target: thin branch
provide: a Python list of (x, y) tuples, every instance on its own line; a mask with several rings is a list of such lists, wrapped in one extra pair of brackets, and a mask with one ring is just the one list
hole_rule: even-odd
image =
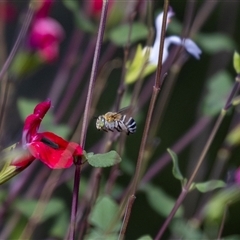
[[(178, 139), (175, 144), (174, 144), (170, 147), (174, 152), (178, 153), (185, 149), (204, 129), (208, 126), (212, 119), (207, 117), (203, 117), (205, 118), (202, 118), (194, 125), (188, 130), (188, 132)], [(160, 173), (160, 172), (167, 164), (171, 162), (171, 158), (169, 154), (169, 153), (166, 152), (157, 160), (151, 166), (147, 171), (141, 181), (142, 185), (152, 180), (156, 175)]]
[[(97, 72), (99, 60), (103, 38), (106, 23), (108, 4), (108, 0), (104, 0), (103, 5), (100, 22), (96, 45), (93, 62), (92, 69), (89, 86), (86, 103), (83, 119), (83, 123), (82, 130), (80, 138), (80, 147), (81, 145), (83, 149), (84, 148), (86, 139), (87, 127), (88, 127), (89, 115), (91, 106), (93, 91), (94, 86), (97, 75)], [(80, 182), (81, 166), (82, 158), (76, 159), (75, 165), (76, 167), (75, 171), (74, 184), (72, 203), (71, 216), (71, 221), (70, 225), (69, 238), (70, 240), (74, 240), (75, 238), (76, 222), (77, 218), (78, 200)]]
[[(160, 40), (159, 56), (158, 67), (156, 76), (155, 80), (155, 84), (153, 87), (153, 92), (149, 106), (149, 107), (146, 120), (142, 139), (141, 143), (138, 157), (136, 166), (136, 170), (133, 178), (130, 190), (130, 196), (134, 196), (138, 185), (140, 176), (142, 169), (143, 160), (147, 139), (149, 130), (152, 116), (155, 104), (160, 88), (160, 79), (162, 67), (162, 59), (163, 51), (164, 39), (166, 27), (166, 22), (169, 3), (169, 2), (170, 1), (166, 0), (164, 2), (164, 10), (162, 31), (161, 42)], [(126, 209), (127, 212), (131, 211), (132, 205)], [(125, 222), (124, 225), (127, 226), (129, 217)]]
[(31, 4), (30, 4), (26, 15), (24, 20), (23, 21), (24, 24), (23, 25), (21, 29), (17, 39), (7, 59), (0, 72), (0, 81), (4, 76), (9, 67), (12, 62), (13, 59), (16, 54), (19, 47), (22, 41), (25, 37), (27, 33), (27, 31), (29, 27), (33, 16), (34, 10), (34, 9)]
[(163, 20), (162, 24), (161, 35), (159, 51), (158, 65), (157, 72), (155, 76), (155, 88), (158, 89), (160, 88), (162, 84), (161, 82), (162, 64), (163, 52), (165, 36), (167, 20), (167, 17), (169, 5), (169, 0), (165, 0), (164, 3), (164, 7)]
[(231, 107), (230, 102), (231, 104), (233, 98), (235, 95), (240, 84), (240, 77), (238, 76), (237, 75), (236, 80), (236, 81), (226, 101), (225, 105), (220, 114), (209, 137), (207, 142), (197, 162), (196, 166), (185, 187), (183, 187), (182, 191), (177, 200), (172, 210), (159, 231), (155, 239), (156, 240), (161, 239), (164, 233), (175, 214), (178, 209), (182, 203), (190, 189), (193, 182), (203, 162), (217, 132), (226, 114), (228, 109)]
[(98, 66), (101, 48), (106, 23), (108, 4), (108, 0), (104, 0), (103, 2), (103, 6), (102, 11), (100, 22), (98, 35), (97, 39), (95, 52), (93, 62), (92, 69), (89, 86), (85, 109), (84, 113), (82, 130), (80, 140), (80, 145), (84, 147), (85, 145), (87, 128), (88, 126), (89, 117), (90, 105), (91, 107), (93, 89), (95, 82), (96, 79)]
[(228, 208), (228, 204), (227, 204), (224, 209), (224, 211), (221, 223), (219, 230), (217, 239), (220, 240), (221, 238), (224, 226), (224, 225), (226, 218)]
[(125, 233), (127, 228), (127, 224), (128, 224), (132, 208), (132, 206), (136, 198), (134, 195), (131, 195), (129, 198), (126, 211), (125, 212), (124, 220), (123, 221), (120, 232), (118, 239), (119, 240), (123, 240), (124, 238)]

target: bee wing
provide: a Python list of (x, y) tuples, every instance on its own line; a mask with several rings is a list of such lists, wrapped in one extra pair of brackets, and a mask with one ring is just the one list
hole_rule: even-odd
[(128, 116), (132, 114), (133, 110), (133, 107), (129, 106), (122, 108), (117, 112), (116, 112), (114, 116), (118, 114), (123, 114), (121, 115), (126, 114)]
[(128, 107), (125, 107), (119, 110), (117, 113), (127, 113), (129, 109), (130, 110), (131, 109), (130, 106), (126, 106)]

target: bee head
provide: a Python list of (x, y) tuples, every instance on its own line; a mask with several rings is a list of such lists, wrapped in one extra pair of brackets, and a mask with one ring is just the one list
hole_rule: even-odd
[(100, 117), (97, 118), (96, 123), (96, 127), (99, 131), (100, 130), (105, 126), (105, 119), (104, 118), (100, 116)]

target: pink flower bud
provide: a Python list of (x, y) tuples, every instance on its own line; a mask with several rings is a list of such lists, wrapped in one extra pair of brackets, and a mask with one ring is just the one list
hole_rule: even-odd
[(45, 17), (47, 18), (40, 18), (36, 20), (33, 24), (30, 34), (29, 39), (29, 45), (31, 49), (36, 50), (39, 54), (43, 61), (50, 62), (54, 61), (58, 56), (59, 50), (59, 45), (62, 40), (63, 40), (64, 36), (64, 31), (60, 24), (55, 20), (49, 17)]

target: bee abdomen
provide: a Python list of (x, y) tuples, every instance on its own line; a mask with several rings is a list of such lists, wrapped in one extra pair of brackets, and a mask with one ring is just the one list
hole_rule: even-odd
[(137, 129), (135, 120), (131, 117), (129, 119), (125, 124), (128, 130), (127, 134), (131, 133), (132, 134), (136, 132), (136, 127)]

